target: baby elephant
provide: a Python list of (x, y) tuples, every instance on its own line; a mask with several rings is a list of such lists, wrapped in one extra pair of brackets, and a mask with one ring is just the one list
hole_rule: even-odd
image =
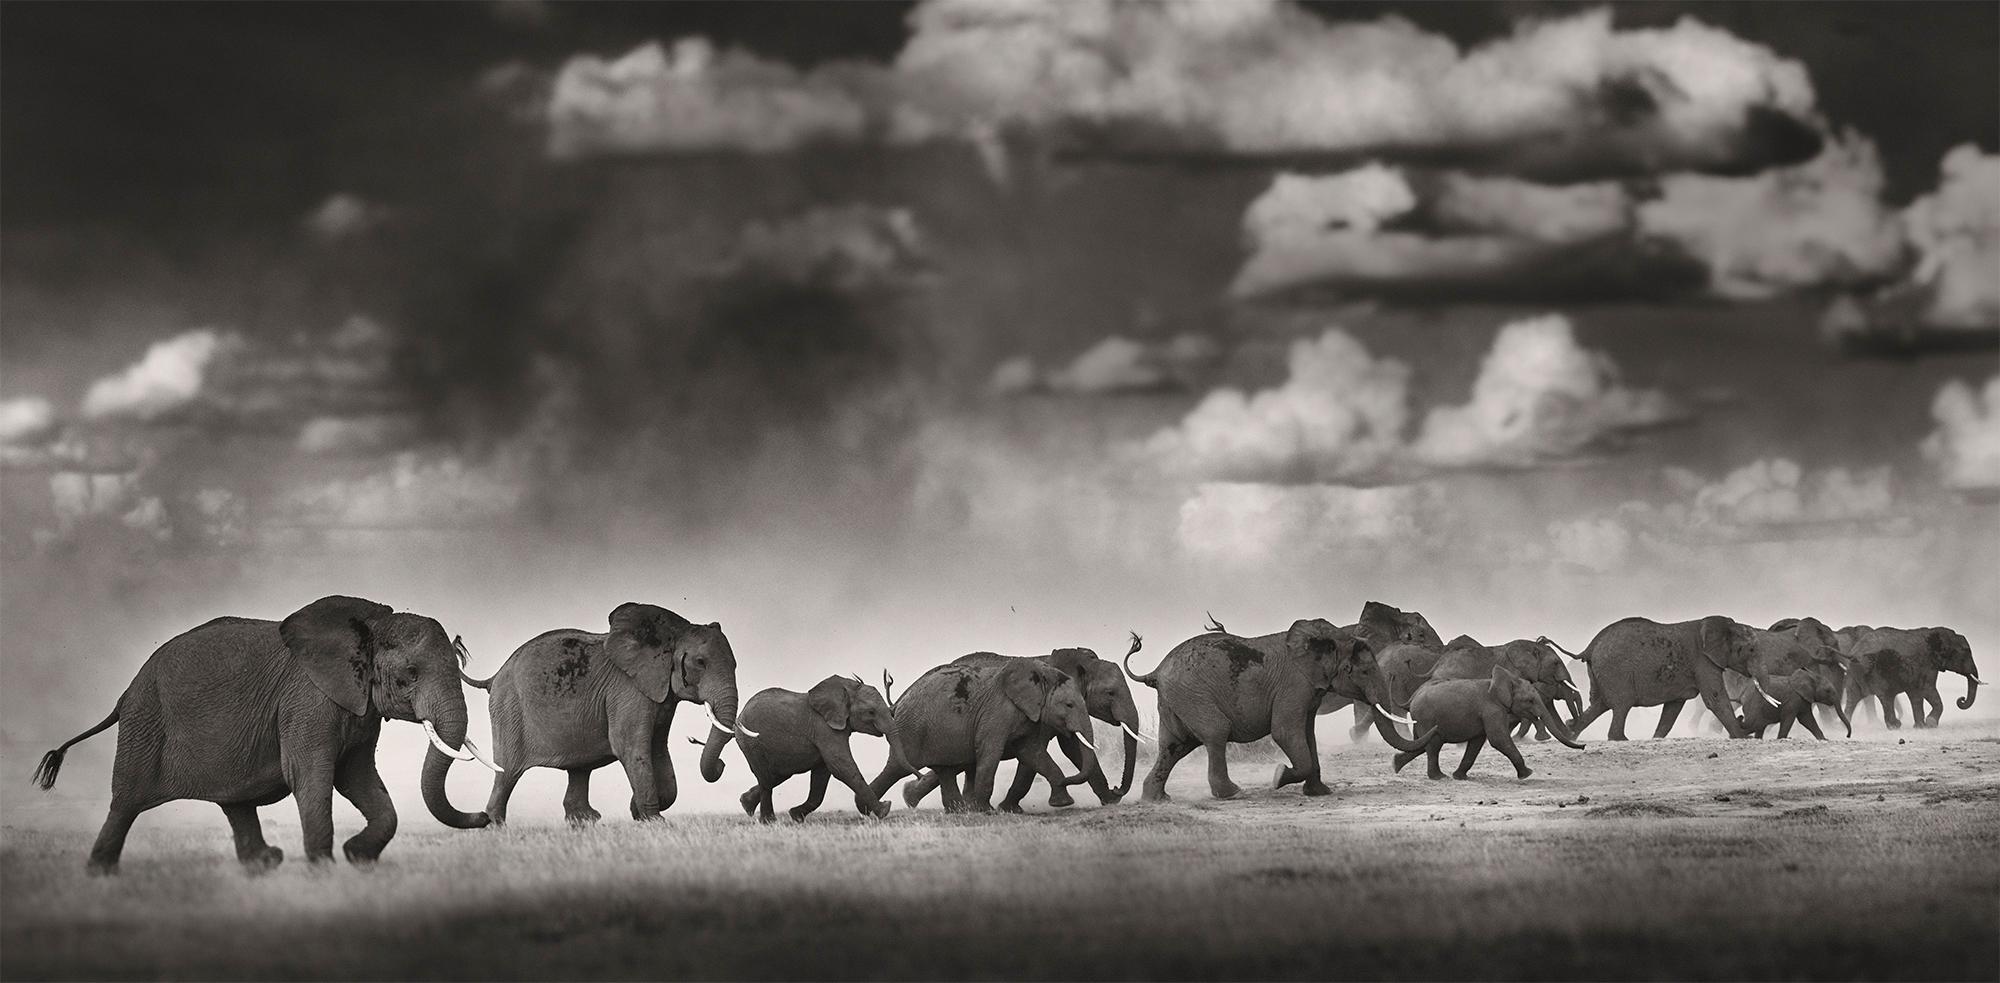
[(873, 793), (854, 762), (848, 743), (853, 732), (886, 737), (893, 760), (905, 762), (901, 739), (884, 693), (854, 677), (829, 676), (805, 694), (772, 687), (753, 696), (739, 711), (739, 746), (758, 784), (744, 793), (740, 801), (746, 813), (755, 813), (763, 823), (773, 822), (773, 790), (793, 775), (810, 772), (811, 783), (807, 800), (788, 811), (793, 821), (802, 821), (821, 804), (830, 774), (854, 791), (857, 808), (863, 815), (886, 816), (891, 806)]
[(1510, 732), (1520, 722), (1541, 723), (1564, 744), (1580, 750), (1585, 746), (1578, 744), (1532, 683), (1503, 666), (1496, 666), (1488, 679), (1435, 680), (1420, 686), (1411, 699), (1410, 712), (1420, 732), (1433, 729), (1425, 748), (1396, 754), (1393, 764), (1397, 772), (1420, 754), (1429, 754), (1428, 778), (1443, 779), (1437, 758), (1444, 744), (1464, 742), (1466, 747), (1462, 761), (1452, 778), (1464, 780), (1483, 747), (1489, 741), (1514, 764), (1518, 778), (1525, 779), (1533, 773), (1523, 760)]
[(1745, 693), (1740, 700), (1739, 727), (1752, 736), (1761, 738), (1768, 726), (1779, 724), (1778, 738), (1787, 738), (1794, 722), (1800, 723), (1817, 739), (1823, 741), (1827, 739), (1814, 719), (1811, 708), (1814, 703), (1830, 704), (1847, 727), (1851, 738), (1851, 726), (1838, 702), (1838, 695), (1824, 676), (1817, 676), (1807, 669), (1799, 669), (1787, 676), (1770, 679), (1768, 686), (1751, 681), (1751, 692)]

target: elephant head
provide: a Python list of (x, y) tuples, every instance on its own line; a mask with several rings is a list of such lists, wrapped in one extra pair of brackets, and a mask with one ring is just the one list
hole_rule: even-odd
[(1966, 696), (1954, 702), (1959, 709), (1968, 710), (1973, 706), (1980, 681), (1967, 639), (1957, 631), (1945, 628), (1932, 628), (1924, 630), (1924, 641), (1931, 663), (1937, 670), (1958, 673), (1967, 679)]
[(1706, 617), (1700, 620), (1698, 647), (1701, 655), (1719, 670), (1732, 670), (1745, 675), (1751, 675), (1751, 665), (1759, 652), (1754, 630), (1729, 618), (1720, 615)]
[(1566, 704), (1573, 719), (1581, 715), (1582, 699), (1562, 657), (1550, 645), (1537, 641), (1518, 639), (1500, 647), (1497, 663), (1506, 665), (1522, 678), (1530, 682), (1549, 705)]
[[(1123, 733), (1123, 779), (1112, 791), (1120, 797), (1128, 792), (1134, 776), (1138, 752), (1138, 735), (1141, 724), (1135, 700), (1127, 680), (1118, 665), (1102, 659), (1089, 648), (1066, 648), (1052, 651), (1047, 661), (1075, 681), (1082, 693), (1090, 716), (1118, 726)], [(1139, 651), (1140, 641), (1135, 632), (1127, 656)]]
[(1028, 720), (1054, 730), (1075, 734), (1086, 750), (1087, 761), (1077, 762), (1085, 773), (1096, 767), (1095, 748), (1087, 704), (1075, 681), (1043, 660), (1019, 660), (1004, 667), (996, 681), (1002, 693)]
[(1373, 722), (1384, 741), (1401, 752), (1422, 748), (1405, 738), (1391, 725), (1391, 721), (1411, 723), (1407, 718), (1396, 717), (1386, 709), (1390, 696), (1388, 684), (1380, 670), (1376, 654), (1369, 641), (1350, 629), (1335, 626), (1324, 619), (1300, 619), (1286, 633), (1285, 648), (1296, 664), (1303, 667), (1314, 690), (1321, 693), (1328, 692), (1357, 703), (1367, 703), (1374, 707)]
[(708, 782), (718, 781), (724, 771), (720, 752), (734, 734), (738, 702), (735, 655), (719, 623), (696, 626), (672, 611), (649, 604), (626, 602), (611, 612), (604, 649), (616, 666), (633, 680), (643, 694), (657, 704), (670, 698), (708, 706), (712, 725), (701, 758), (701, 773)]
[(898, 728), (889, 705), (882, 692), (854, 677), (829, 676), (807, 692), (807, 705), (833, 730), (840, 733), (856, 732), (885, 738), (892, 761), (913, 772), (918, 770), (909, 764)]
[(1521, 676), (1505, 665), (1496, 665), (1489, 679), (1489, 693), (1492, 699), (1504, 707), (1516, 720), (1537, 722), (1566, 746), (1581, 750), (1584, 746), (1576, 741), (1573, 734), (1553, 711), (1534, 682)]
[(1366, 639), (1378, 650), (1397, 642), (1421, 645), (1434, 649), (1440, 648), (1444, 645), (1438, 634), (1419, 612), (1406, 612), (1387, 604), (1372, 600), (1365, 603), (1358, 621), (1351, 629)]

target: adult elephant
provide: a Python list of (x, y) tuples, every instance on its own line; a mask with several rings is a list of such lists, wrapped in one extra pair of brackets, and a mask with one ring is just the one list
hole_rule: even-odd
[[(1562, 658), (1551, 645), (1539, 640), (1516, 639), (1499, 646), (1485, 646), (1466, 636), (1460, 636), (1448, 644), (1431, 669), (1418, 683), (1434, 680), (1490, 679), (1495, 668), (1504, 666), (1517, 678), (1532, 686), (1548, 706), (1566, 705), (1572, 720), (1580, 717), (1583, 709), (1582, 694), (1577, 688)], [(1546, 740), (1550, 735), (1542, 715), (1522, 715), (1521, 733), (1532, 723), (1538, 740)]]
[[(1371, 645), (1354, 632), (1318, 618), (1296, 621), (1287, 631), (1251, 638), (1216, 630), (1186, 640), (1170, 651), (1151, 674), (1138, 675), (1125, 666), (1132, 679), (1158, 691), (1159, 746), (1154, 765), (1143, 786), (1142, 798), (1150, 802), (1168, 799), (1165, 786), (1175, 764), (1197, 746), (1207, 749), (1210, 794), (1226, 800), (1239, 792), (1227, 774), (1226, 746), (1272, 737), (1291, 762), (1278, 768), (1273, 784), (1276, 788), (1303, 781), (1305, 794), (1317, 797), (1331, 793), (1321, 779), (1314, 728), (1314, 711), (1329, 692), (1353, 701), (1375, 704), (1387, 699)], [(1394, 731), (1386, 715), (1374, 719), (1385, 741), (1401, 751), (1419, 747)]]
[(1833, 679), (1836, 692), (1840, 670), (1837, 652), (1829, 646), (1831, 633), (1811, 618), (1782, 631), (1755, 629), (1721, 616), (1709, 617), (1666, 625), (1643, 618), (1627, 618), (1604, 628), (1575, 659), (1586, 663), (1591, 685), (1589, 708), (1569, 726), (1578, 735), (1607, 710), (1613, 714), (1610, 739), (1623, 741), (1625, 716), (1635, 706), (1662, 706), (1654, 738), (1667, 736), (1687, 699), (1701, 698), (1733, 740), (1748, 736), (1738, 722), (1724, 675), (1731, 670), (1749, 678), (1763, 700), (1760, 681), (1804, 668)]
[[(1123, 774), (1119, 785), (1111, 788), (1096, 755), (1086, 756), (1073, 734), (1058, 732), (1053, 737), (1066, 757), (1079, 768), (1079, 780), (1088, 783), (1102, 804), (1114, 804), (1130, 791), (1138, 756), (1138, 736), (1141, 723), (1131, 689), (1117, 664), (1101, 659), (1092, 648), (1073, 647), (1053, 649), (1047, 656), (1025, 657), (982, 652), (959, 657), (953, 664), (975, 666), (1002, 666), (1014, 659), (1039, 658), (1071, 678), (1082, 691), (1089, 716), (1118, 727), (1123, 733)], [(1017, 763), (1014, 780), (1002, 802), (1002, 809), (1017, 810), (1038, 771), (1027, 760)], [(904, 799), (912, 809), (943, 780), (936, 771), (926, 771), (904, 786)], [(1052, 785), (1049, 804), (1060, 807), (1074, 804), (1064, 785), (1076, 780)], [(1137, 634), (1132, 632), (1127, 655), (1137, 652), (1143, 643)]]
[(636, 821), (656, 821), (677, 796), (677, 781), (666, 744), (678, 703), (705, 704), (713, 713), (700, 764), (704, 780), (714, 782), (722, 776), (721, 750), (735, 734), (737, 706), (736, 656), (719, 623), (698, 625), (667, 609), (630, 601), (611, 611), (607, 633), (558, 628), (522, 644), (491, 679), (464, 678), (469, 685), (490, 691), (489, 712), (499, 769), (484, 813), (461, 813), (450, 805), (444, 789), (450, 759), (434, 752), (426, 757), (422, 783), (424, 799), (433, 815), (448, 826), (467, 829), (505, 822), (508, 798), (524, 771), (537, 767), (561, 768), (569, 774), (564, 817), (573, 824), (593, 823), (601, 817), (588, 801), (590, 771), (616, 761), (622, 765), (631, 787), (630, 813)]
[[(893, 707), (894, 720), (903, 737), (904, 761), (893, 757), (868, 787), (878, 799), (896, 782), (922, 768), (938, 771), (949, 811), (968, 807), (981, 812), (992, 812), (991, 798), (999, 762), (1004, 759), (1036, 759), (1045, 770), (1054, 768), (1045, 751), (1049, 738), (1062, 732), (1074, 737), (1082, 749), (1085, 771), (1096, 766), (1086, 702), (1075, 681), (1042, 658), (988, 660), (980, 664), (953, 663), (934, 668), (915, 680)], [(973, 775), (962, 801), (957, 796), (956, 775), (968, 771)], [(1058, 772), (1051, 777), (1052, 785), (1063, 781)]]
[(1849, 686), (1844, 705), (1849, 714), (1860, 700), (1873, 696), (1881, 702), (1885, 722), (1892, 730), (1901, 727), (1894, 710), (1895, 695), (1906, 694), (1911, 701), (1913, 725), (1920, 728), (1937, 726), (1944, 704), (1936, 684), (1940, 672), (1955, 672), (1966, 678), (1966, 696), (1954, 702), (1961, 711), (1973, 707), (1980, 681), (1967, 639), (1957, 631), (1940, 627), (1910, 629), (1878, 628), (1857, 633), (1848, 649), (1850, 656)]
[(283, 860), (283, 850), (266, 844), (256, 810), (292, 794), (299, 810), (306, 856), (314, 863), (333, 859), (332, 795), (337, 791), (360, 811), (367, 825), (342, 846), (349, 862), (373, 861), (396, 833), (396, 812), (374, 761), (382, 718), (421, 722), (437, 753), (468, 758), (466, 705), (457, 672), (465, 651), (435, 620), (355, 597), (331, 596), (312, 602), (280, 621), (229, 617), (215, 619), (169, 640), (151, 655), (105, 720), (43, 756), (33, 779), (44, 790), (55, 785), (67, 748), (117, 723), (119, 731), (108, 814), (89, 857), (93, 873), (115, 872), (129, 831), (138, 814), (171, 800), (194, 799), (218, 802), (232, 829), (238, 860), (253, 871), (271, 868)]
[[(1428, 670), (1444, 647), (1443, 640), (1420, 612), (1404, 610), (1372, 599), (1365, 603), (1357, 622), (1345, 628), (1370, 644), (1392, 690), (1387, 706), (1395, 714), (1407, 716), (1407, 697), (1422, 680), (1415, 678)], [(1317, 712), (1325, 716), (1347, 706), (1353, 706), (1354, 722), (1350, 729), (1350, 740), (1361, 741), (1374, 725), (1373, 712), (1366, 702), (1330, 694), (1322, 700)], [(1396, 692), (1399, 681), (1408, 683), (1402, 692)]]

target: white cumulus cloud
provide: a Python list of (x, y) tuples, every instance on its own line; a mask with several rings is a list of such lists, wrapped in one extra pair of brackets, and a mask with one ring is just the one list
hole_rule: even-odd
[(989, 390), (1000, 396), (1042, 391), (1066, 395), (1104, 395), (1155, 392), (1187, 388), (1196, 376), (1220, 358), (1220, 346), (1204, 335), (1187, 333), (1159, 342), (1137, 340), (1115, 335), (1102, 339), (1065, 365), (1041, 374), (1026, 356), (1013, 357), (997, 366), (989, 382)]
[(95, 381), (86, 392), (82, 408), (87, 418), (129, 418), (149, 421), (192, 403), (202, 391), (205, 374), (218, 355), (235, 344), (235, 339), (207, 328), (187, 332), (151, 345), (141, 360), (121, 372)]
[(0, 399), (0, 445), (17, 445), (35, 442), (50, 435), (54, 426), (55, 417), (52, 403), (37, 395)]
[(1913, 280), (1930, 295), (1924, 320), (1933, 327), (2000, 329), (2000, 154), (1984, 154), (1970, 144), (1952, 149), (1942, 161), (1939, 189), (1913, 203), (1903, 215), (1907, 233), (1921, 257)]
[(1995, 375), (1978, 390), (1962, 380), (1952, 380), (1941, 389), (1933, 402), (1932, 411), (1938, 427), (1921, 443), (1923, 453), (1938, 469), (1945, 485), (1953, 490), (1990, 493), (2000, 489), (2000, 375)]

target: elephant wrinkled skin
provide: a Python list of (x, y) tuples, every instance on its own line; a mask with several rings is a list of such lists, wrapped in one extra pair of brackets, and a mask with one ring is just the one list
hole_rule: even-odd
[(537, 767), (561, 768), (569, 773), (563, 811), (571, 824), (595, 822), (601, 815), (588, 804), (589, 772), (613, 762), (621, 763), (632, 788), (630, 812), (634, 820), (655, 821), (677, 798), (677, 781), (667, 746), (676, 707), (681, 701), (708, 705), (713, 717), (700, 763), (704, 779), (713, 783), (722, 776), (721, 750), (734, 735), (737, 710), (736, 657), (720, 624), (694, 625), (673, 611), (630, 601), (611, 611), (606, 634), (565, 628), (546, 632), (522, 645), (490, 680), (466, 679), (467, 684), (490, 691), (489, 708), (498, 772), (484, 813), (460, 813), (446, 799), (444, 778), (451, 761), (435, 753), (426, 758), (422, 785), (427, 806), (442, 823), (461, 829), (504, 823), (509, 796), (525, 770)]
[(851, 754), (849, 739), (854, 732), (886, 738), (893, 759), (903, 759), (902, 742), (884, 693), (856, 678), (829, 676), (804, 694), (775, 687), (761, 691), (744, 704), (737, 718), (742, 731), (737, 741), (756, 783), (739, 799), (744, 809), (766, 823), (773, 821), (772, 792), (792, 775), (811, 773), (807, 800), (787, 812), (793, 821), (802, 821), (821, 804), (829, 778), (836, 778), (854, 792), (857, 810), (864, 815), (885, 818), (891, 806), (871, 793)]
[(316, 862), (332, 860), (332, 796), (337, 791), (361, 812), (367, 825), (342, 846), (350, 862), (373, 861), (393, 837), (397, 824), (395, 809), (375, 764), (381, 719), (422, 722), (437, 742), (465, 755), (466, 709), (458, 672), (463, 650), (435, 620), (358, 598), (329, 595), (278, 621), (229, 617), (216, 619), (169, 640), (152, 654), (104, 721), (43, 757), (35, 777), (41, 788), (54, 785), (67, 748), (117, 722), (119, 730), (108, 815), (89, 857), (93, 873), (115, 871), (127, 834), (138, 814), (171, 800), (194, 799), (219, 803), (232, 829), (238, 860), (254, 871), (281, 863), (284, 851), (266, 844), (256, 810), (291, 794), (297, 801), (307, 859)]
[[(1084, 698), (1076, 683), (1044, 659), (1025, 658), (975, 665), (954, 663), (933, 668), (917, 679), (893, 706), (893, 716), (903, 738), (906, 761), (890, 760), (868, 787), (878, 799), (895, 783), (922, 767), (938, 771), (949, 812), (967, 808), (982, 812), (992, 812), (991, 798), (998, 766), (1002, 759), (1038, 759), (1039, 766), (1054, 769), (1044, 749), (1056, 733), (1076, 735), (1086, 755), (1086, 769), (1096, 766), (1089, 734), (1091, 726)], [(969, 771), (973, 775), (961, 801), (957, 796), (956, 775)], [(1058, 772), (1050, 777), (1052, 784), (1064, 781)]]

